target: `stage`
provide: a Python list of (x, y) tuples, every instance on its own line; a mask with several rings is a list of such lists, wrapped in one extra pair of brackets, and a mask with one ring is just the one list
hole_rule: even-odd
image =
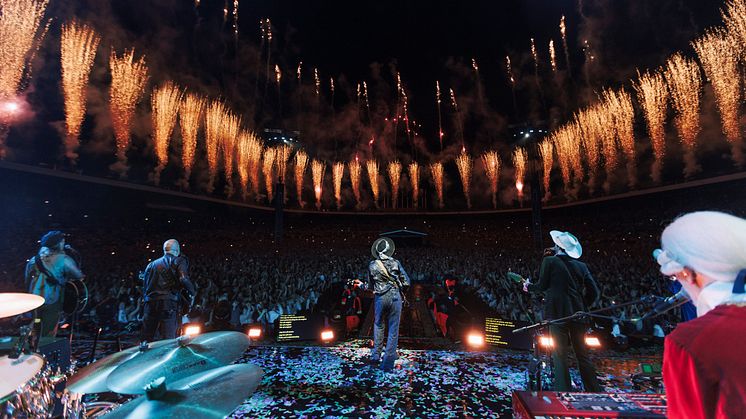
[[(328, 347), (316, 346), (255, 346), (250, 348), (238, 362), (258, 364), (265, 372), (264, 378), (255, 393), (231, 415), (236, 418), (323, 417), (512, 417), (511, 391), (526, 389), (525, 369), (528, 361), (528, 353), (501, 349), (496, 351), (470, 352), (451, 350), (423, 350), (401, 349), (393, 373), (385, 373), (364, 363), (369, 351), (364, 341), (351, 341)], [(608, 392), (657, 392), (660, 379), (632, 379), (641, 362), (660, 362), (660, 356), (641, 354), (619, 354), (606, 351), (596, 357), (600, 380)], [(574, 381), (579, 382), (577, 371), (573, 370)]]

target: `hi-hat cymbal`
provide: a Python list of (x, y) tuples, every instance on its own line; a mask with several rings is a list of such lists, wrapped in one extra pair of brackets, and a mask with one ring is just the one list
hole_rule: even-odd
[(44, 304), (45, 299), (42, 297), (34, 294), (26, 293), (0, 293), (0, 318), (10, 317), (33, 310)]
[(228, 331), (222, 331), (202, 334), (192, 339), (178, 340), (148, 351), (119, 365), (109, 376), (107, 380), (107, 385), (111, 391), (124, 394), (145, 394), (144, 387), (160, 377), (164, 377), (167, 385), (196, 373), (227, 365), (239, 358), (249, 346), (249, 339), (244, 333)]
[(110, 355), (86, 366), (78, 371), (68, 380), (66, 388), (69, 392), (80, 394), (85, 394), (106, 392), (110, 391), (107, 385), (107, 379), (110, 373), (120, 365), (129, 360), (139, 356), (146, 352), (170, 343), (175, 343), (176, 339), (169, 339), (149, 343), (148, 349), (141, 352), (139, 346), (132, 347)]
[(167, 387), (165, 394), (156, 399), (150, 399), (146, 396), (141, 396), (125, 404), (104, 416), (108, 419), (127, 418), (152, 418), (159, 417), (175, 419), (182, 418), (186, 419), (201, 418), (209, 419), (218, 418), (224, 418), (232, 412), (257, 389), (263, 375), (262, 368), (249, 364), (236, 364), (217, 368), (201, 372), (180, 380)]

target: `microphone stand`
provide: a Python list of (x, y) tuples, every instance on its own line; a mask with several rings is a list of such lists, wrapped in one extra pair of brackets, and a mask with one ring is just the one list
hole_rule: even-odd
[(629, 306), (640, 304), (651, 304), (660, 298), (648, 295), (637, 300), (613, 305), (589, 311), (579, 311), (571, 315), (560, 318), (549, 320), (544, 320), (531, 325), (516, 329), (511, 332), (515, 334), (533, 330), (545, 328), (557, 324), (562, 324), (574, 320), (585, 318), (597, 318), (615, 321), (620, 319), (617, 317), (600, 314), (609, 311)]

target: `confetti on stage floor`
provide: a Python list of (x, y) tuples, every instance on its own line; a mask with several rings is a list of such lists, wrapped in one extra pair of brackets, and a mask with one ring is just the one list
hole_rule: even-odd
[[(265, 377), (255, 394), (233, 413), (233, 418), (320, 417), (424, 417), (433, 418), (462, 417), (511, 417), (511, 391), (525, 389), (526, 382), (525, 369), (528, 353), (503, 350), (496, 352), (471, 352), (400, 349), (395, 371), (387, 374), (364, 363), (370, 350), (350, 343), (343, 347), (291, 347), (263, 346), (250, 348), (240, 362), (252, 363), (265, 369)], [(633, 385), (630, 377), (640, 360), (627, 357), (621, 359), (605, 358), (599, 368), (599, 376), (609, 390), (636, 391), (652, 390)], [(575, 371), (574, 379), (579, 380)]]

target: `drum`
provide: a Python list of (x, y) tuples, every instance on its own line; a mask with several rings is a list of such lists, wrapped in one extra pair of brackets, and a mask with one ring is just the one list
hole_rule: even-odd
[(23, 354), (17, 359), (11, 359), (7, 356), (0, 357), (0, 414), (1, 418), (29, 417), (42, 418), (51, 417), (54, 405), (54, 389), (55, 381), (46, 365), (42, 356), (37, 354)]
[(73, 281), (68, 281), (65, 285), (64, 289), (63, 312), (69, 315), (82, 312), (87, 306), (89, 296), (87, 287), (82, 280), (75, 280)]

